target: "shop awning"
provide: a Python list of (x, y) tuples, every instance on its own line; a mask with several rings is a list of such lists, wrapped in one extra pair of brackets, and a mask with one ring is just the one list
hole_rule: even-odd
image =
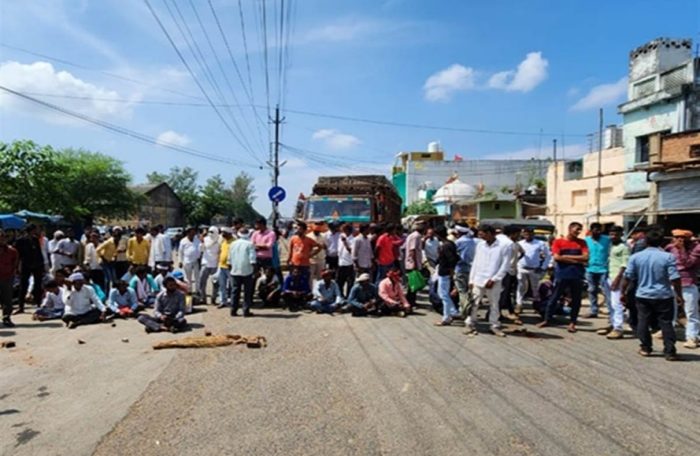
[(13, 214), (0, 214), (0, 226), (4, 229), (14, 229), (16, 230), (21, 229), (25, 226), (26, 222), (24, 219)]
[[(649, 203), (649, 198), (636, 198), (634, 199), (621, 199), (608, 204), (601, 207), (601, 215), (640, 215), (648, 211)], [(591, 212), (585, 215), (588, 216), (595, 216), (597, 212)]]

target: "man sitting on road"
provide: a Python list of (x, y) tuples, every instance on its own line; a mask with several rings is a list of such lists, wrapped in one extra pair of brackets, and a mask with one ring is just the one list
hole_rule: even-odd
[(261, 277), (258, 279), (255, 287), (259, 297), (262, 302), (264, 307), (278, 307), (281, 294), (281, 285), (273, 267), (266, 267)]
[(164, 279), (165, 290), (160, 293), (156, 299), (155, 308), (152, 316), (146, 315), (140, 315), (138, 318), (139, 323), (144, 324), (146, 333), (165, 331), (169, 331), (175, 333), (187, 329), (188, 325), (184, 317), (185, 311), (185, 294), (179, 290), (175, 279), (169, 276)]
[(33, 316), (34, 320), (42, 321), (54, 319), (59, 319), (63, 317), (65, 304), (62, 299), (62, 294), (56, 281), (57, 280), (50, 280), (44, 284), (45, 291), (45, 295), (40, 307), (35, 312)]
[(128, 285), (135, 291), (138, 303), (141, 307), (152, 307), (159, 291), (159, 287), (145, 266), (139, 266), (134, 269), (134, 275)]
[(309, 307), (317, 313), (332, 313), (342, 304), (343, 298), (337, 283), (333, 279), (333, 271), (326, 269), (321, 272), (321, 279), (315, 284), (313, 293), (314, 299), (310, 302)]
[(115, 316), (125, 318), (135, 316), (138, 310), (138, 303), (135, 291), (124, 281), (120, 280), (115, 283), (115, 287), (110, 291), (107, 305), (115, 315)]
[(371, 276), (367, 273), (362, 273), (357, 279), (349, 294), (348, 302), (345, 306), (341, 308), (341, 312), (351, 312), (353, 316), (358, 317), (376, 313), (378, 309), (379, 298), (376, 286), (371, 281)]
[(283, 285), (282, 292), (282, 296), (285, 305), (290, 311), (295, 312), (302, 308), (304, 308), (312, 296), (307, 276), (305, 276), (301, 267), (294, 267), (286, 278)]
[(74, 273), (69, 276), (69, 280), (72, 284), (72, 288), (68, 294), (65, 304), (65, 311), (62, 319), (70, 330), (82, 325), (93, 324), (103, 321), (106, 313), (106, 309), (103, 303), (97, 296), (93, 288), (89, 286), (85, 286), (85, 279), (82, 273)]
[(379, 286), (378, 293), (382, 301), (381, 308), (382, 315), (390, 315), (394, 314), (400, 317), (404, 317), (411, 312), (411, 306), (406, 297), (402, 288), (401, 279), (401, 272), (397, 269), (392, 269), (387, 272), (386, 277), (380, 281)]

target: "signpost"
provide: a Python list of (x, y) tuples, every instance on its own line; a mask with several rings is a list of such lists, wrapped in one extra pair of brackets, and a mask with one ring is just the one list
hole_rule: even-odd
[(286, 197), (286, 192), (282, 187), (278, 186), (274, 186), (269, 190), (268, 194), (269, 200), (275, 203), (279, 203), (283, 201)]

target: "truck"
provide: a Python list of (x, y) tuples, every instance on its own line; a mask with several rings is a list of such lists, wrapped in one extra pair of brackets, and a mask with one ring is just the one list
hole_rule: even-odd
[(297, 205), (297, 211), (296, 218), (313, 225), (323, 222), (328, 223), (332, 222), (360, 224), (369, 223), (400, 223), (401, 213), (401, 198), (392, 183), (384, 175), (350, 175), (348, 176), (321, 176), (313, 187), (311, 196), (301, 197)]

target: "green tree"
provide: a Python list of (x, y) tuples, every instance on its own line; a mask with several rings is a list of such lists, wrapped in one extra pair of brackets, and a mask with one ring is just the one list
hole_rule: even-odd
[(135, 208), (138, 198), (128, 187), (131, 179), (120, 161), (102, 154), (81, 150), (68, 149), (57, 151), (48, 146), (41, 147), (30, 141), (18, 141), (8, 144), (0, 143), (0, 207), (5, 210), (14, 212), (23, 209), (62, 215), (71, 222), (89, 221), (98, 217), (114, 217), (125, 216)]
[(424, 200), (419, 201), (415, 201), (408, 206), (405, 211), (405, 215), (432, 215), (437, 214), (437, 211), (430, 201)]
[(255, 188), (253, 185), (254, 178), (246, 172), (241, 172), (234, 180), (231, 186), (232, 197), (233, 197), (235, 201), (239, 201), (251, 204), (253, 203), (255, 198), (254, 196)]
[(196, 216), (198, 223), (209, 223), (211, 219), (217, 216), (231, 217), (235, 215), (235, 210), (231, 193), (221, 176), (218, 174), (209, 178), (201, 189), (199, 200), (198, 210)]

